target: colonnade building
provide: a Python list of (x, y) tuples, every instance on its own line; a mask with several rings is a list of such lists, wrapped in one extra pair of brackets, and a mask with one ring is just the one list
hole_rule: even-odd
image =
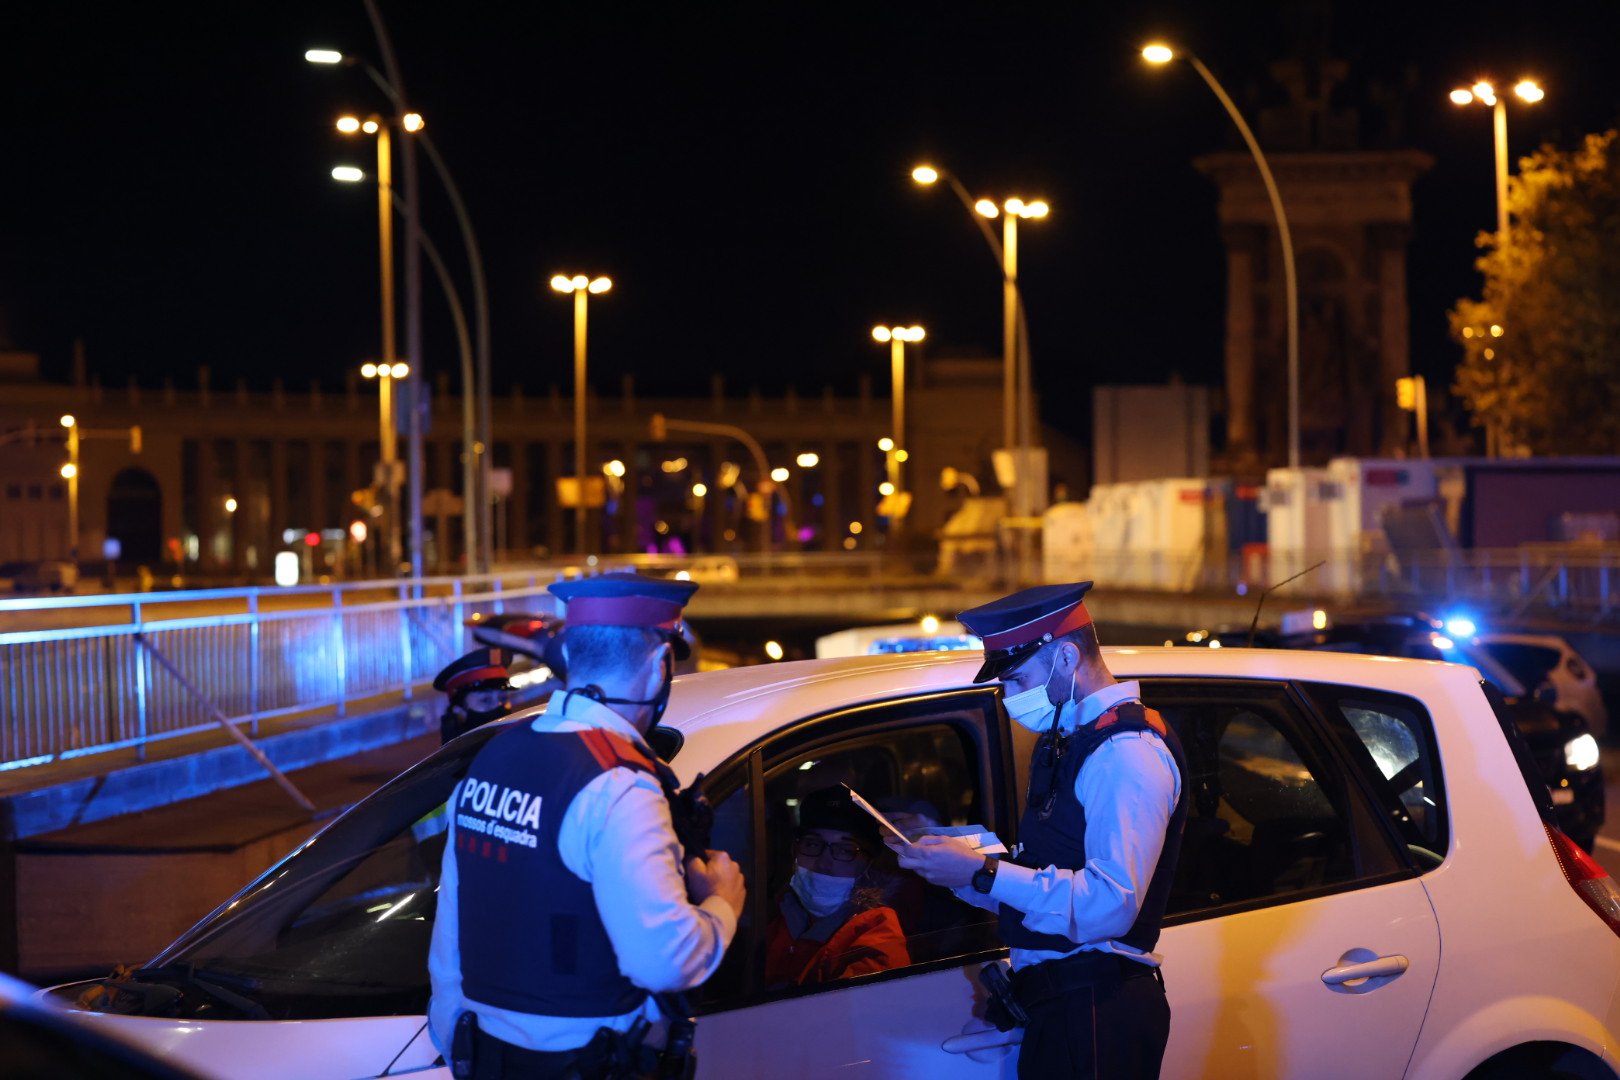
[[(0, 436), (9, 439), (0, 461), (0, 559), (63, 558), (69, 548), (64, 433), (58, 417), (71, 413), (80, 426), (79, 547), (81, 562), (93, 565), (113, 537), (125, 569), (258, 579), (267, 578), (276, 552), (308, 546), (312, 572), (343, 575), (378, 572), (386, 519), (367, 509), (381, 453), (377, 385), (352, 375), (342, 389), (220, 386), (206, 367), (186, 386), (103, 385), (80, 371), (72, 383), (44, 382), (32, 354), (0, 354)], [(863, 380), (855, 394), (732, 396), (717, 378), (702, 397), (646, 398), (626, 379), (617, 396), (588, 395), (588, 475), (603, 475), (608, 497), (587, 519), (586, 548), (604, 552), (736, 552), (760, 550), (764, 525), (748, 516), (756, 469), (749, 451), (730, 438), (678, 434), (653, 438), (652, 417), (726, 424), (747, 430), (762, 447), (770, 467), (789, 470), (768, 512), (774, 550), (869, 551), (895, 542), (877, 511), (886, 465), (878, 440), (890, 435), (891, 402)], [(989, 459), (999, 440), (999, 410), (984, 405), (1000, 393), (1000, 361), (993, 359), (933, 359), (913, 364), (907, 400), (910, 447), (901, 485), (914, 496), (902, 533), (914, 545), (926, 545), (964, 494), (941, 489), (941, 472), (950, 466), (995, 494)], [(574, 550), (573, 511), (558, 502), (558, 481), (574, 473), (572, 398), (556, 391), (535, 398), (515, 389), (492, 401), (492, 487), (505, 492), (492, 508), (497, 561), (557, 556)], [(449, 571), (464, 568), (460, 511), (463, 437), (460, 402), (443, 378), (436, 386), (424, 449), (425, 567)], [(138, 453), (126, 432), (142, 429)]]

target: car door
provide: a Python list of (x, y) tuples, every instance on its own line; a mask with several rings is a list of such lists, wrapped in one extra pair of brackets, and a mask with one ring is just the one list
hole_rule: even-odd
[(1288, 684), (1252, 681), (1165, 680), (1144, 682), (1142, 696), (1178, 730), (1187, 756), (1190, 806), (1178, 871), (1159, 950), (1173, 1019), (1163, 1074), (1180, 1077), (1397, 1077), (1403, 1074), (1422, 1025), (1439, 964), (1439, 929), (1419, 877), (1422, 867), (1440, 859), (1414, 832), (1411, 852), (1388, 820), (1430, 810), (1420, 771), (1433, 765), (1432, 751), (1421, 764), (1399, 761), (1386, 777), (1399, 772), (1417, 801), (1413, 811), (1388, 791), (1380, 804), (1365, 772), (1375, 772), (1373, 755), (1343, 715), (1328, 716)]
[(1010, 762), (993, 689), (979, 688), (885, 701), (786, 725), (781, 733), (717, 777), (712, 793), (716, 804), (715, 846), (729, 851), (749, 872), (750, 903), (727, 959), (700, 995), (697, 1048), (703, 1074), (720, 1077), (922, 1077), (971, 1080), (1012, 1074), (1014, 1056), (1005, 1048), (987, 1053), (963, 1053), (962, 1032), (983, 1029), (979, 967), (1004, 955), (992, 916), (892, 865), (870, 871), (904, 934), (904, 961), (847, 977), (768, 984), (767, 959), (793, 858), (792, 839), (799, 802), (806, 794), (844, 782), (906, 824), (977, 825), (1003, 833), (1010, 822)]

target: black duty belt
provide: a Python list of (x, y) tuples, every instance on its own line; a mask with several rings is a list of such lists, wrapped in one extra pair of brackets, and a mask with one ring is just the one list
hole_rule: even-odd
[(586, 1046), (572, 1050), (549, 1052), (532, 1050), (507, 1043), (481, 1030), (474, 1030), (474, 1066), (471, 1076), (477, 1080), (487, 1077), (545, 1080), (589, 1080), (601, 1077), (651, 1077), (659, 1075), (659, 1052), (653, 1048), (640, 1045), (622, 1050), (615, 1056), (612, 1038), (603, 1038), (602, 1032)]
[(1078, 990), (1106, 983), (1146, 977), (1155, 978), (1162, 983), (1162, 975), (1156, 966), (1133, 960), (1114, 953), (1087, 951), (1063, 958), (1037, 963), (1013, 972), (1011, 978), (1013, 991), (1019, 1003), (1027, 1009)]

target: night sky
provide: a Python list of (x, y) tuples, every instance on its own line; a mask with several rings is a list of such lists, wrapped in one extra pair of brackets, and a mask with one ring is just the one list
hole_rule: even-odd
[[(610, 393), (628, 371), (644, 392), (705, 394), (716, 371), (733, 390), (852, 389), (864, 370), (883, 391), (887, 363), (867, 334), (874, 321), (922, 321), (933, 353), (1000, 353), (1000, 276), (977, 230), (948, 192), (917, 190), (907, 172), (921, 158), (947, 164), (978, 193), (1047, 198), (1054, 215), (1021, 231), (1022, 276), (1045, 418), (1080, 438), (1089, 430), (1089, 387), (1108, 382), (1219, 382), (1224, 284), (1213, 188), (1191, 165), (1196, 154), (1241, 147), (1215, 99), (1188, 68), (1147, 69), (1135, 48), (1150, 37), (1175, 37), (1198, 51), (1249, 114), (1278, 93), (1264, 67), (1294, 47), (1283, 2), (1086, 4), (798, 3), (710, 4), (384, 3), (408, 91), (461, 186), (483, 245), (490, 280), (495, 388), (569, 386), (571, 305), (545, 286), (557, 270), (612, 274), (616, 288), (592, 307), (591, 380)], [(219, 383), (340, 383), (345, 369), (378, 352), (375, 205), (368, 188), (331, 181), (332, 164), (374, 165), (372, 143), (335, 133), (336, 115), (385, 105), (359, 71), (308, 66), (303, 50), (326, 45), (379, 60), (360, 1), (6, 4), (0, 31), (0, 346), (41, 353), (48, 376), (66, 380), (75, 336), (103, 382), (192, 383), (202, 363)], [(1420, 371), (1445, 382), (1458, 353), (1444, 338), (1444, 309), (1475, 287), (1472, 237), (1494, 223), (1489, 112), (1450, 106), (1445, 93), (1480, 76), (1540, 78), (1548, 99), (1509, 112), (1515, 156), (1548, 139), (1565, 145), (1620, 118), (1620, 6), (1610, 2), (1422, 4), (1361, 0), (1334, 10), (1334, 49), (1402, 103), (1400, 144), (1429, 151), (1438, 163), (1417, 185), (1411, 266), (1414, 357)], [(423, 264), (428, 368), (456, 372), (458, 363), (439, 287)], [(424, 160), (423, 224), (456, 268), (465, 266), (454, 220)]]

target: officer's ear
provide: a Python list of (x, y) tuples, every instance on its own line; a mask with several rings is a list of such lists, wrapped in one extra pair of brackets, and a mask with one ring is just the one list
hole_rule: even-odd
[(1079, 665), (1080, 655), (1079, 649), (1073, 641), (1064, 641), (1060, 645), (1056, 659), (1055, 666), (1058, 672), (1065, 676), (1075, 671)]

